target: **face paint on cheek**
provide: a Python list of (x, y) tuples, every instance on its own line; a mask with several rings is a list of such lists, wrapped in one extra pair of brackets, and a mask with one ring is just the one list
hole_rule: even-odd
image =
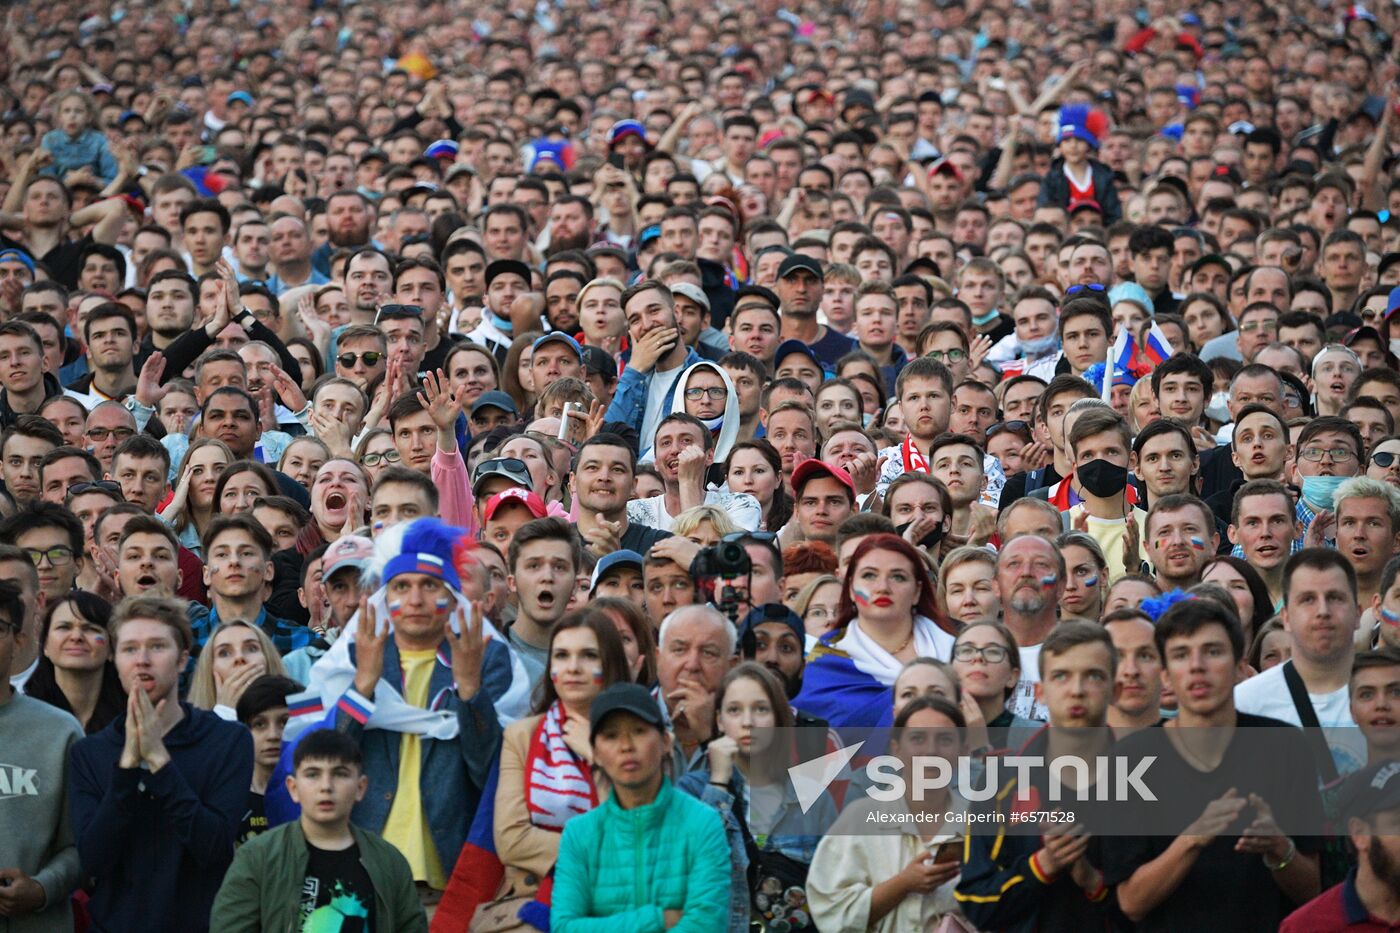
[(1099, 581), (1099, 576), (1091, 576), (1093, 577), (1088, 577), (1083, 580), (1083, 585), (1086, 587), (1094, 587), (1098, 585)]
[(1043, 589), (1051, 589), (1055, 587), (1059, 579), (1057, 574), (1052, 573), (1044, 576), (1040, 579), (1040, 584)]
[(451, 605), (453, 601), (449, 595), (438, 596), (435, 602), (436, 608), (440, 612), (447, 610)]
[(857, 606), (866, 607), (870, 606), (870, 598), (868, 594), (862, 590), (852, 587), (852, 598)]
[(1382, 620), (1387, 625), (1400, 627), (1400, 613), (1388, 609), (1382, 606), (1379, 613)]
[(1198, 551), (1202, 551), (1206, 550), (1207, 544), (1203, 538), (1196, 536), (1192, 536), (1190, 539), (1190, 543), (1193, 549)]
[(391, 618), (397, 618), (402, 615), (403, 608), (403, 604), (401, 600), (395, 600), (385, 603)]
[(601, 686), (604, 681), (604, 671), (600, 668), (595, 668), (592, 674), (592, 680), (595, 685)]

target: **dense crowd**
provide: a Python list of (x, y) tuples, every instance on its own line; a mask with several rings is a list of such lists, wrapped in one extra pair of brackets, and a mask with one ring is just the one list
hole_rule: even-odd
[[(958, 0), (738, 5), (672, 0), (439, 3), (59, 0), (10, 4), (0, 54), (0, 669), (0, 926), (5, 931), (784, 931), (1385, 930), (1400, 928), (1400, 332), (1400, 81), (1393, 5)], [(989, 776), (1015, 755), (1155, 757), (1164, 803), (1142, 825), (1086, 809), (1033, 833), (968, 828), (1038, 811), (1061, 773), (1023, 768), (986, 800), (957, 785), (876, 804), (868, 761), (957, 764)], [(786, 769), (825, 756), (847, 763), (813, 791)], [(1109, 782), (1086, 770), (1075, 788), (1092, 797)]]

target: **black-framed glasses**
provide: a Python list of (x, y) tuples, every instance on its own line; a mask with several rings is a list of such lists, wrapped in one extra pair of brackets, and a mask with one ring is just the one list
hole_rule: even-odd
[(1371, 455), (1371, 461), (1382, 468), (1390, 468), (1400, 456), (1397, 452), (1384, 451), (1382, 452), (1376, 452)]
[(378, 324), (383, 316), (387, 315), (394, 316), (409, 316), (421, 318), (424, 314), (424, 310), (421, 306), (415, 305), (391, 303), (383, 305), (377, 311), (374, 323)]
[(968, 351), (957, 348), (946, 350), (930, 350), (925, 353), (924, 356), (944, 364), (956, 363), (960, 362), (968, 357)]
[(24, 550), (36, 567), (41, 566), (44, 559), (49, 561), (50, 566), (55, 567), (67, 566), (73, 561), (75, 553), (72, 548), (65, 546), (56, 546), (47, 549), (33, 548), (24, 548)]
[(1023, 420), (1017, 419), (994, 423), (986, 429), (985, 436), (989, 440), (996, 435), (1005, 431), (1010, 431), (1014, 433), (1030, 433), (1031, 427), (1029, 423)]
[(969, 663), (980, 657), (988, 664), (996, 664), (1005, 661), (1009, 654), (1005, 647), (998, 645), (989, 645), (980, 647), (969, 644), (957, 645), (953, 652), (954, 659), (965, 663)]
[(93, 427), (85, 430), (85, 436), (97, 442), (104, 442), (110, 435), (120, 441), (133, 436), (136, 432), (133, 428), (125, 427), (106, 428), (102, 427)]
[(102, 492), (110, 494), (119, 499), (125, 500), (122, 490), (118, 483), (108, 480), (75, 483), (67, 489), (65, 495), (68, 499), (91, 492)]
[(381, 463), (390, 464), (400, 463), (401, 456), (397, 449), (390, 449), (385, 451), (377, 453), (370, 453), (363, 455), (360, 459), (360, 463), (365, 466), (372, 467), (377, 466)]
[(727, 388), (722, 387), (690, 387), (685, 390), (685, 399), (693, 401), (697, 401), (703, 398), (707, 398), (715, 401), (726, 399), (728, 392)]
[(374, 367), (387, 355), (380, 351), (366, 351), (359, 354), (352, 352), (347, 352), (339, 354), (336, 359), (343, 368), (350, 369), (356, 365), (357, 359), (362, 360), (366, 366)]
[(1065, 293), (1067, 297), (1072, 297), (1083, 293), (1087, 291), (1095, 293), (1104, 293), (1108, 290), (1105, 286), (1099, 283), (1086, 283), (1073, 285), (1066, 289)]

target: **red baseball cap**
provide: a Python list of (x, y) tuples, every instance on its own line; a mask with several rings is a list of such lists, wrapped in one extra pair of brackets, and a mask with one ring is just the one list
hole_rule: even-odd
[(852, 476), (844, 469), (814, 458), (810, 458), (797, 465), (792, 476), (792, 485), (794, 492), (799, 493), (808, 480), (818, 476), (830, 476), (847, 489), (850, 499), (854, 503), (857, 493)]
[(492, 520), (499, 509), (508, 504), (514, 502), (524, 505), (531, 513), (534, 518), (542, 518), (546, 516), (547, 510), (545, 503), (537, 494), (519, 487), (512, 487), (493, 495), (487, 502), (484, 513), (487, 521)]

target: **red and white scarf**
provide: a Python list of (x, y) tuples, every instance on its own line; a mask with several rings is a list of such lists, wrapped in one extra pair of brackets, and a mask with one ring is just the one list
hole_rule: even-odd
[(902, 458), (904, 472), (921, 472), (927, 474), (931, 473), (931, 469), (926, 457), (922, 453), (915, 444), (912, 432), (906, 436), (901, 445)]
[(555, 700), (534, 731), (526, 764), (526, 779), (525, 796), (531, 824), (561, 833), (568, 820), (597, 806), (598, 798), (587, 764), (578, 757), (566, 743), (563, 730), (564, 713), (561, 702)]

